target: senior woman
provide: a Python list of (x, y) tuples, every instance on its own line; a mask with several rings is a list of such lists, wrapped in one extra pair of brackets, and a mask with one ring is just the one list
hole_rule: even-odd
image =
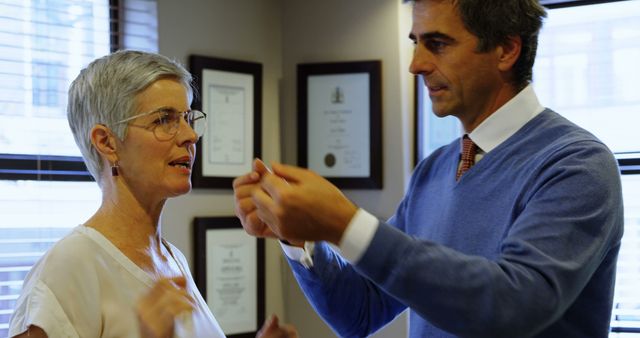
[[(53, 246), (36, 264), (27, 276), (10, 323), (9, 337), (224, 337), (223, 332), (194, 284), (186, 259), (180, 251), (161, 237), (160, 216), (167, 198), (183, 195), (191, 190), (190, 176), (195, 154), (195, 144), (204, 131), (206, 115), (201, 112), (189, 109), (193, 94), (190, 73), (177, 63), (159, 54), (133, 51), (119, 51), (96, 60), (80, 73), (69, 89), (68, 119), (71, 129), (89, 170), (101, 188), (103, 201), (96, 213)], [(265, 323), (257, 337), (297, 337), (291, 326), (280, 326), (275, 317)]]

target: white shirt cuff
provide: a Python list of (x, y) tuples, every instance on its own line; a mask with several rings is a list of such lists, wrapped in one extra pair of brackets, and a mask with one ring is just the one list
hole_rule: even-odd
[(305, 242), (303, 249), (299, 247), (286, 244), (281, 241), (279, 241), (282, 248), (286, 256), (290, 259), (298, 262), (308, 269), (313, 268), (313, 262), (312, 258), (313, 252), (315, 246), (315, 242)]
[(369, 246), (379, 225), (378, 219), (363, 209), (358, 209), (358, 210), (347, 227), (339, 244), (340, 253), (345, 259), (354, 264), (358, 262)]

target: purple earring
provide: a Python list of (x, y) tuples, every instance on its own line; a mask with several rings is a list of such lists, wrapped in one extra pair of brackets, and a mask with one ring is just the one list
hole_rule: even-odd
[(119, 176), (118, 168), (119, 168), (117, 160), (111, 167), (111, 170), (112, 176)]

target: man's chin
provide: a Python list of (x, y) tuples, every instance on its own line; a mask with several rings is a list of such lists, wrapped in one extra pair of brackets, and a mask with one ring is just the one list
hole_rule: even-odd
[(433, 107), (433, 113), (436, 117), (441, 118), (447, 117), (448, 116), (452, 116), (451, 112), (449, 110), (443, 109), (436, 109), (436, 107)]

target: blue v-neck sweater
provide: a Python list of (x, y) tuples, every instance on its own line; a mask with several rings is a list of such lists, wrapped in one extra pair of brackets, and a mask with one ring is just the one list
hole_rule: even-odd
[(437, 150), (416, 168), (406, 195), (394, 215), (387, 223), (381, 222), (369, 247), (355, 266), (346, 262), (325, 243), (317, 243), (313, 258), (315, 267), (307, 270), (294, 260), (290, 262), (297, 280), (314, 307), (341, 337), (364, 337), (380, 328), (406, 308), (410, 308), (410, 337), (563, 337), (607, 337), (612, 303), (616, 261), (623, 229), (623, 214), (621, 189), (617, 164), (610, 151), (595, 137), (547, 108), (508, 139), (487, 154), (457, 182), (455, 176), (460, 150), (459, 140)]

